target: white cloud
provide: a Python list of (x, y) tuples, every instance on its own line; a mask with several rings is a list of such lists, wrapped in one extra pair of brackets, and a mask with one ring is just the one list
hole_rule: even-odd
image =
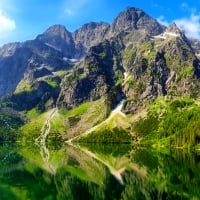
[(64, 8), (65, 6), (65, 10), (64, 10), (67, 15), (70, 16), (74, 15), (80, 12), (80, 10), (84, 8), (84, 6), (90, 5), (88, 4), (91, 3), (91, 0), (69, 0), (67, 1), (66, 2)]
[[(176, 19), (171, 22), (167, 21), (164, 16), (161, 16), (157, 18), (157, 21), (162, 24), (166, 26), (168, 26), (174, 22), (175, 22), (180, 29), (184, 31), (187, 36), (193, 38), (200, 39), (200, 14), (196, 14), (196, 11), (192, 9), (190, 9), (191, 13), (189, 17), (187, 17)], [(184, 6), (186, 7), (186, 5), (181, 5)]]
[(14, 20), (9, 18), (10, 17), (7, 17), (5, 12), (1, 9), (0, 10), (0, 33), (4, 33), (12, 31), (16, 28), (16, 24)]
[(66, 8), (65, 11), (66, 14), (70, 16), (73, 15), (73, 11), (70, 9)]
[(192, 13), (189, 18), (176, 19), (175, 22), (181, 29), (185, 31), (186, 35), (193, 38), (197, 38), (200, 39), (200, 15), (196, 15), (193, 13)]
[(163, 16), (161, 16), (157, 18), (157, 20), (159, 23), (164, 25), (167, 26), (169, 25), (169, 23), (166, 19), (165, 21), (165, 17)]

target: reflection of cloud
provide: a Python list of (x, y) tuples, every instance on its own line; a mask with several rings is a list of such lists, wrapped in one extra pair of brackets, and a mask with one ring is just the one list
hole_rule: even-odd
[(2, 9), (0, 9), (0, 33), (9, 32), (9, 31), (13, 31), (16, 27), (15, 21), (7, 17), (5, 13), (4, 13)]
[(169, 22), (166, 21), (164, 16), (161, 16), (157, 18), (157, 20), (159, 23), (164, 25), (167, 26), (169, 25)]
[(175, 20), (176, 24), (182, 29), (184, 30), (187, 36), (200, 39), (200, 15), (196, 15), (193, 13), (192, 13), (189, 18), (184, 18)]

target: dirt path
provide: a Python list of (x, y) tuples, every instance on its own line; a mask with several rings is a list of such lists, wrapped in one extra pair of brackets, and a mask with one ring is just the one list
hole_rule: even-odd
[(54, 108), (52, 111), (47, 117), (46, 121), (45, 121), (41, 130), (41, 134), (39, 138), (40, 138), (40, 143), (45, 143), (46, 141), (46, 139), (49, 134), (51, 129), (51, 125), (50, 122), (53, 117), (57, 114), (58, 110), (57, 108)]
[(74, 137), (66, 141), (66, 143), (70, 143), (75, 139), (79, 138), (79, 137), (88, 135), (89, 134), (98, 128), (102, 125), (106, 123), (112, 119), (116, 114), (119, 114), (123, 116), (123, 117), (127, 117), (126, 116), (125, 114), (121, 112), (122, 107), (125, 100), (122, 100), (111, 113), (109, 117), (102, 122), (91, 128), (85, 132), (80, 135)]
[(46, 140), (49, 134), (51, 129), (51, 125), (50, 122), (53, 117), (57, 114), (58, 110), (57, 108), (54, 108), (48, 115), (46, 120), (43, 125), (41, 129), (41, 135), (35, 140), (37, 145), (38, 145), (40, 149), (40, 153), (43, 160), (46, 166), (50, 171), (53, 174), (55, 174), (56, 170), (55, 169), (49, 162), (49, 160), (50, 156), (49, 151), (46, 145)]
[(55, 108), (49, 113), (48, 112), (48, 116), (47, 114), (46, 120), (43, 125), (41, 129), (41, 133), (39, 137), (35, 139), (36, 143), (45, 143), (46, 141), (46, 139), (50, 132), (51, 127), (50, 120), (57, 114), (58, 110), (59, 109)]
[(84, 135), (86, 135), (92, 132), (99, 127), (104, 124), (111, 120), (116, 114), (119, 114), (125, 117), (125, 114), (121, 112), (122, 107), (124, 102), (124, 100), (122, 100), (111, 113), (109, 117), (105, 120), (99, 124), (93, 127), (84, 133)]

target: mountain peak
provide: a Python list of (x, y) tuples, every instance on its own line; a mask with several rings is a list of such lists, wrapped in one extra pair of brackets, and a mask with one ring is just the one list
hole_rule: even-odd
[(175, 24), (177, 23), (173, 23), (169, 26), (168, 27), (162, 35), (166, 38), (167, 37), (179, 37), (186, 41), (186, 37), (183, 31), (181, 31), (177, 25)]
[(36, 39), (55, 49), (63, 52), (66, 57), (72, 57), (72, 56), (74, 52), (74, 42), (72, 36), (72, 35), (63, 25), (56, 24), (56, 25), (51, 26), (43, 33), (44, 34), (38, 35)]
[(178, 27), (175, 22), (173, 23), (169, 26), (168, 27), (165, 32), (170, 32), (178, 35), (182, 35), (182, 32)]
[(65, 35), (69, 35), (70, 33), (65, 27), (64, 25), (57, 24), (50, 26), (42, 35), (54, 36), (58, 36), (65, 37)]
[(152, 18), (148, 15), (142, 10), (138, 8), (132, 7), (127, 7), (125, 10), (120, 13), (114, 21), (112, 25), (112, 32), (114, 33), (118, 33), (124, 31), (143, 30), (144, 30), (148, 33), (153, 35), (160, 34), (165, 28), (165, 27), (159, 24), (156, 20)]

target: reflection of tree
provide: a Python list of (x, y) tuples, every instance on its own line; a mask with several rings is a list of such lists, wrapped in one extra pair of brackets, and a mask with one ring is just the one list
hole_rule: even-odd
[(200, 191), (199, 186), (200, 174), (199, 176), (200, 165), (197, 165), (197, 157), (200, 158), (195, 154), (189, 154), (186, 152), (180, 150), (167, 153), (161, 153), (154, 150), (148, 149), (140, 149), (142, 150), (135, 151), (132, 155), (132, 162), (136, 162), (142, 168), (147, 172), (145, 176), (138, 172), (134, 170), (129, 169), (123, 174), (123, 178), (125, 186), (125, 189), (122, 195), (122, 199), (200, 199)]
[(33, 163), (31, 160), (33, 154), (37, 148), (32, 147), (36, 149), (31, 149), (29, 145), (29, 151), (28, 149), (30, 160), (22, 156), (22, 152), (28, 150), (22, 150), (25, 148), (20, 146), (7, 145), (5, 146), (0, 146), (0, 200), (17, 199), (29, 199), (33, 200), (40, 199), (55, 199), (56, 194), (55, 187), (52, 181), (52, 176), (48, 173)]
[(62, 200), (68, 199), (71, 200), (86, 200), (84, 199), (91, 200), (107, 200), (120, 199), (121, 194), (123, 187), (116, 181), (114, 177), (109, 174), (111, 173), (107, 173), (106, 177), (101, 177), (106, 179), (104, 185), (98, 185), (94, 183), (81, 180), (71, 174), (67, 173), (66, 172), (61, 170), (57, 173), (55, 177), (56, 187), (58, 192), (57, 197), (57, 199)]

